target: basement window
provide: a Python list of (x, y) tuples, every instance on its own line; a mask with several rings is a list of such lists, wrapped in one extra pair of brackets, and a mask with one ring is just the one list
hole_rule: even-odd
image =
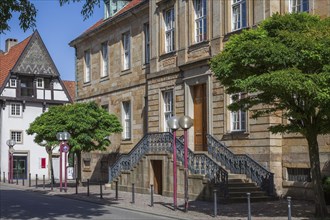
[(311, 182), (311, 179), (310, 168), (287, 168), (288, 175), (288, 179), (289, 181), (302, 182)]

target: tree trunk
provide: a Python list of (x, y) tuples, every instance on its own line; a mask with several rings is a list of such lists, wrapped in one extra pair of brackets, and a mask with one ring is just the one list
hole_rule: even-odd
[(52, 183), (55, 184), (54, 173), (53, 167), (52, 154), (52, 148), (50, 147), (46, 147), (46, 150), (48, 154), (49, 165), (50, 167), (49, 166), (50, 172), (50, 178)]
[(319, 150), (316, 131), (311, 131), (307, 133), (306, 138), (308, 142), (309, 152), (311, 170), (313, 187), (314, 192), (315, 208), (315, 216), (324, 219), (327, 215), (327, 209), (325, 201), (324, 193), (322, 187), (321, 172), (320, 165)]
[(75, 154), (76, 152), (77, 160), (77, 170), (76, 168), (77, 172), (77, 178), (80, 184), (81, 182), (81, 151), (76, 151)]

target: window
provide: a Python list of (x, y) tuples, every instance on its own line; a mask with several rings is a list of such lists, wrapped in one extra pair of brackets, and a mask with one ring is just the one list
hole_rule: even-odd
[[(231, 125), (231, 131), (245, 131), (246, 129), (246, 112), (242, 110), (238, 110), (240, 111), (233, 111), (230, 113)], [(242, 95), (240, 92), (239, 94), (233, 95), (231, 97), (231, 103), (235, 102), (234, 101), (234, 96), (236, 101), (236, 99), (241, 99)]]
[(236, 30), (246, 27), (246, 0), (232, 0), (232, 29), (233, 31)]
[(289, 181), (304, 182), (311, 182), (310, 168), (287, 168), (288, 174), (288, 179)]
[(122, 105), (123, 127), (123, 138), (126, 140), (131, 139), (131, 105), (130, 101), (125, 101), (127, 102), (123, 102)]
[(108, 75), (108, 70), (109, 72), (108, 67), (108, 46), (107, 42), (106, 42), (102, 44), (102, 52), (101, 50), (102, 56), (102, 64), (101, 77), (109, 76)]
[(21, 116), (21, 105), (19, 104), (11, 104), (10, 115), (11, 116)]
[(150, 37), (149, 24), (147, 23), (145, 24), (144, 25), (144, 29), (145, 45), (145, 64), (148, 64), (150, 61)]
[(174, 51), (174, 26), (175, 28), (174, 19), (174, 8), (172, 8), (164, 12), (165, 30), (165, 52), (168, 53)]
[(101, 108), (107, 111), (108, 112), (109, 111), (109, 107), (108, 104), (103, 104), (105, 105), (101, 105)]
[(85, 84), (86, 82), (90, 82), (91, 78), (91, 64), (90, 55), (91, 57), (90, 51), (85, 51), (84, 55), (85, 67), (85, 76), (84, 80)]
[(44, 88), (44, 82), (42, 78), (37, 78), (37, 83), (36, 87), (39, 88)]
[(22, 132), (20, 131), (11, 131), (11, 139), (15, 141), (17, 143), (22, 143)]
[(309, 0), (290, 0), (290, 12), (294, 13), (303, 12), (308, 12), (309, 10)]
[(195, 42), (197, 43), (206, 40), (207, 36), (207, 22), (206, 15), (206, 0), (194, 0), (195, 16)]
[(173, 91), (167, 91), (163, 92), (164, 112), (164, 131), (170, 132), (170, 129), (167, 124), (167, 120), (173, 116)]
[(109, 0), (105, 0), (104, 3), (104, 19), (106, 19), (110, 17), (110, 1)]
[(10, 87), (16, 87), (16, 79), (10, 79)]
[(32, 77), (21, 77), (20, 80), (21, 94), (19, 94), (23, 97), (30, 97), (30, 98), (34, 97), (34, 78)]
[(124, 34), (123, 35), (122, 39), (123, 49), (123, 70), (131, 69), (130, 68), (130, 33), (128, 32)]

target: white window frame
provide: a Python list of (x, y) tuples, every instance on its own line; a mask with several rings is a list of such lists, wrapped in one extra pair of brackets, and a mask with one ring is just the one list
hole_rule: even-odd
[(232, 0), (232, 5), (231, 9), (232, 15), (232, 31), (238, 30), (243, 28), (247, 26), (247, 20), (246, 16), (247, 12), (246, 4), (246, 0)]
[(84, 53), (84, 63), (85, 67), (84, 76), (84, 82), (87, 83), (91, 81), (91, 52), (90, 50), (86, 50)]
[(149, 23), (145, 23), (144, 26), (144, 43), (145, 55), (144, 59), (145, 57), (145, 64), (149, 64), (150, 62), (150, 28)]
[(132, 135), (132, 122), (131, 118), (132, 114), (131, 109), (131, 102), (129, 101), (126, 101), (122, 102), (122, 114), (123, 132), (123, 139), (126, 140), (130, 140)]
[[(290, 0), (289, 9), (290, 13), (294, 13), (307, 12), (309, 11), (309, 0)], [(307, 8), (304, 8), (304, 4), (307, 4)]]
[(10, 116), (15, 117), (20, 117), (22, 114), (22, 105), (18, 103), (11, 103), (10, 106)]
[(198, 43), (206, 40), (207, 38), (207, 0), (194, 0), (195, 18), (195, 42)]
[(164, 130), (165, 132), (169, 132), (172, 130), (168, 127), (167, 120), (173, 116), (173, 106), (174, 108), (173, 99), (173, 90), (162, 91), (163, 101), (163, 110)]
[(101, 49), (101, 57), (102, 63), (101, 78), (104, 77), (108, 76), (109, 74), (109, 55), (108, 46), (108, 42), (104, 42), (103, 44), (102, 42)]
[(10, 134), (10, 139), (14, 140), (16, 143), (17, 144), (22, 144), (23, 142), (23, 132), (21, 131), (11, 131)]
[(16, 79), (10, 79), (10, 87), (16, 87)]
[(43, 78), (37, 78), (36, 81), (36, 87), (39, 88), (44, 88), (44, 82)]
[[(239, 111), (231, 111), (230, 114), (230, 128), (232, 132), (242, 131), (246, 131), (247, 123), (247, 112), (246, 112), (242, 110), (237, 110)], [(238, 93), (240, 94), (234, 94), (237, 95), (238, 95), (238, 99), (241, 99), (242, 95), (242, 93)], [(235, 95), (230, 96), (230, 103), (233, 103), (233, 97)]]
[(123, 57), (123, 70), (127, 70), (131, 68), (131, 37), (130, 32), (127, 32), (122, 35)]
[(171, 8), (164, 11), (164, 17), (165, 35), (165, 53), (169, 53), (173, 51), (174, 51), (175, 45), (175, 20), (174, 7)]

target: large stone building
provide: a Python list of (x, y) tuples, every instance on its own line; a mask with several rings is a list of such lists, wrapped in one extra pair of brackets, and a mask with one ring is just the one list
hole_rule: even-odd
[[(307, 145), (306, 141), (299, 135), (274, 135), (266, 129), (271, 125), (282, 122), (279, 118), (263, 117), (256, 120), (249, 118), (249, 112), (231, 112), (225, 107), (231, 102), (231, 97), (225, 93), (224, 89), (211, 71), (208, 62), (213, 56), (219, 53), (231, 35), (240, 33), (244, 29), (258, 25), (261, 21), (275, 13), (307, 12), (325, 17), (330, 16), (330, 5), (328, 0), (276, 0), (272, 1), (254, 0), (218, 0), (214, 1), (202, 0), (162, 0), (144, 1), (140, 0), (124, 1), (109, 1), (105, 3), (106, 17), (69, 44), (76, 48), (77, 60), (78, 101), (95, 99), (102, 105), (107, 105), (110, 111), (120, 117), (123, 123), (124, 131), (121, 137), (117, 136), (112, 137), (111, 152), (127, 152), (137, 144), (144, 134), (169, 131), (166, 121), (169, 117), (187, 115), (194, 119), (194, 126), (188, 131), (189, 141), (189, 149), (197, 155), (200, 152), (207, 152), (213, 138), (224, 144), (235, 154), (247, 154), (262, 166), (274, 174), (275, 191), (277, 195), (284, 195), (292, 188), (291, 194), (297, 193), (306, 197), (310, 195), (310, 169)], [(136, 153), (135, 148), (127, 159), (132, 166), (118, 177), (123, 189), (129, 189), (131, 183), (135, 182), (140, 191), (145, 192), (151, 183), (158, 187), (157, 192), (165, 194), (171, 192), (171, 170), (173, 166), (170, 152), (147, 153), (147, 158), (140, 158), (141, 162), (133, 164), (131, 155)], [(319, 140), (322, 172), (329, 175), (330, 147), (330, 138), (321, 136)], [(119, 173), (110, 167), (110, 181)], [(200, 190), (190, 191), (191, 194), (203, 193), (202, 186)], [(124, 169), (120, 163), (115, 163), (115, 169)], [(127, 134), (131, 137), (128, 142), (125, 138)], [(189, 181), (195, 183), (191, 174)], [(127, 67), (126, 59), (131, 62)]]

